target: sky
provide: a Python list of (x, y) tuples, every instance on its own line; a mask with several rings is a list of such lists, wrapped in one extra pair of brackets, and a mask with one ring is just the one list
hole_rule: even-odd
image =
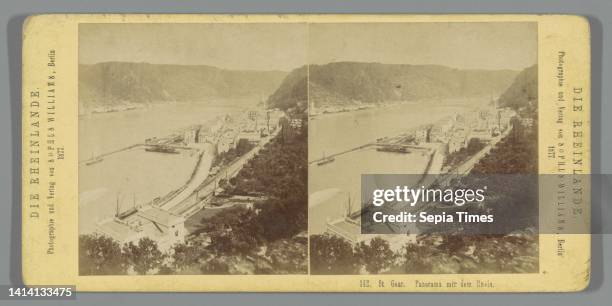
[(161, 64), (209, 65), (227, 69), (250, 70), (276, 70), (289, 71), (307, 63), (318, 64), (341, 61), (375, 62), (394, 64), (436, 64), (462, 69), (505, 69), (520, 70), (537, 63), (537, 23), (486, 23), (386, 23), (256, 24), (81, 24), (79, 28), (79, 63), (84, 64), (113, 61), (142, 62)]
[(79, 63), (84, 64), (113, 61), (142, 62), (161, 64), (209, 65), (221, 68), (243, 70), (277, 70), (288, 71), (306, 64), (307, 46), (307, 29), (306, 24), (157, 24), (132, 24), (80, 24), (79, 29)]
[(462, 69), (504, 69), (521, 70), (537, 63), (537, 23), (500, 23), (388, 23), (366, 24), (312, 24), (309, 29), (310, 63), (319, 64), (340, 61), (376, 62), (394, 64), (433, 64)]

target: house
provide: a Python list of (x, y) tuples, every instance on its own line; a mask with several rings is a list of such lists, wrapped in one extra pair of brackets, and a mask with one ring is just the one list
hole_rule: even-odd
[(290, 126), (295, 129), (300, 129), (302, 126), (302, 119), (294, 118), (290, 120)]
[(190, 128), (186, 130), (185, 130), (183, 134), (183, 143), (186, 144), (190, 144), (198, 142), (198, 140), (199, 128)]
[(414, 133), (414, 139), (417, 144), (427, 141), (428, 131), (426, 128), (421, 128), (423, 129), (417, 129)]
[(96, 231), (99, 234), (108, 236), (122, 245), (130, 242), (136, 244), (141, 239), (146, 237), (156, 242), (159, 250), (164, 251), (168, 250), (175, 244), (184, 242), (187, 231), (184, 225), (185, 218), (171, 213), (158, 207), (149, 206), (121, 216), (117, 216), (102, 221), (97, 224)]
[(446, 133), (445, 134), (440, 126), (435, 126), (430, 129), (429, 138), (429, 142), (437, 142), (446, 143), (448, 140)]
[(521, 118), (520, 121), (520, 123), (524, 126), (529, 128), (533, 126), (534, 122), (535, 121), (531, 118)]
[(429, 142), (440, 142), (444, 143), (448, 142), (449, 137), (455, 123), (453, 119), (449, 118), (442, 121), (436, 124), (430, 129), (429, 134)]
[(468, 133), (467, 133), (463, 130), (457, 130), (450, 138), (448, 144), (448, 153), (453, 153), (459, 151), (467, 146), (469, 140)]
[(237, 142), (234, 135), (230, 132), (224, 134), (219, 140), (217, 144), (217, 152), (220, 153), (224, 153), (228, 151), (236, 146)]
[(470, 139), (477, 139), (487, 141), (491, 140), (493, 136), (493, 130), (497, 130), (497, 128), (487, 129), (489, 128), (485, 129), (475, 129), (471, 131), (470, 135)]
[(499, 118), (499, 127), (501, 131), (504, 131), (509, 127), (511, 120), (516, 114), (514, 111), (508, 108), (503, 108), (505, 109), (500, 109), (498, 114)]
[(248, 131), (244, 131), (240, 133), (239, 133), (237, 137), (237, 139), (245, 139), (250, 142), (255, 143), (260, 141), (261, 137), (261, 133), (260, 133), (256, 131), (252, 131), (246, 132)]

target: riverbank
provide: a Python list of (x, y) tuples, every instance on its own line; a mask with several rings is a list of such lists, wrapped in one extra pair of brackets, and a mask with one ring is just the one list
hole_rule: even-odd
[(79, 233), (89, 233), (95, 231), (95, 224), (99, 221), (114, 216), (118, 207), (120, 211), (125, 211), (131, 208), (164, 196), (170, 192), (180, 188), (189, 179), (198, 160), (198, 154), (184, 152), (180, 154), (169, 154), (146, 152), (142, 146), (108, 156), (101, 162), (91, 165), (79, 165)]
[(117, 112), (101, 113), (90, 116), (79, 116), (79, 232), (83, 234), (94, 232), (97, 222), (114, 216), (118, 210), (125, 211), (135, 206), (145, 205), (182, 189), (192, 181), (196, 181), (208, 176), (213, 150), (198, 146), (203, 144), (192, 143), (189, 148), (176, 148), (177, 154), (170, 154), (145, 151), (145, 141), (149, 138), (171, 135), (191, 125), (201, 125), (205, 128), (215, 122), (221, 114), (237, 114), (240, 110), (234, 107), (207, 106), (195, 103), (184, 103), (175, 105), (159, 105), (148, 108)]
[(311, 120), (309, 126), (309, 162), (334, 154), (352, 149), (368, 143), (374, 143), (380, 138), (399, 135), (420, 126), (433, 123), (455, 114), (468, 111), (472, 107), (452, 106), (445, 105), (426, 107), (419, 104), (408, 103), (404, 104), (395, 104), (384, 107), (373, 108), (352, 112), (337, 113), (320, 116), (315, 120)]

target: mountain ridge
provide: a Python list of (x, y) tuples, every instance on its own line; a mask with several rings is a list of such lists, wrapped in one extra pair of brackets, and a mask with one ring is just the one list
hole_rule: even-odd
[(538, 91), (538, 77), (537, 64), (524, 69), (518, 74), (513, 81), (513, 82), (508, 88), (500, 97), (499, 102), (500, 106), (509, 107), (519, 111), (523, 107), (526, 112), (533, 113), (537, 113)]
[[(300, 100), (311, 100), (308, 102), (316, 107), (352, 104), (372, 104), (387, 102), (439, 98), (482, 96), (498, 95), (505, 91), (520, 71), (511, 70), (459, 69), (438, 65), (385, 64), (379, 63), (347, 62), (335, 62), (327, 64), (304, 66), (290, 72), (279, 88), (268, 99), (268, 105), (284, 108)], [(286, 87), (290, 86), (293, 90)]]
[(203, 102), (210, 98), (223, 98), (266, 97), (275, 90), (288, 72), (273, 70), (268, 71), (248, 70), (232, 70), (206, 65), (185, 65), (118, 62), (105, 62), (93, 64), (79, 64), (79, 102), (81, 106), (87, 109), (98, 107), (111, 107), (124, 104), (146, 104), (170, 102)]

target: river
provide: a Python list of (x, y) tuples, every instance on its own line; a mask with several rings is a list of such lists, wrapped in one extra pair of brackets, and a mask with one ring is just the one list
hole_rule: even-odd
[[(181, 150), (179, 154), (168, 154), (143, 151), (144, 147), (141, 146), (105, 156), (101, 162), (89, 165), (81, 162), (79, 166), (79, 233), (84, 234), (94, 231), (96, 222), (114, 215), (118, 203), (122, 211), (151, 201), (183, 186), (188, 180), (196, 166), (199, 154), (197, 150)], [(146, 138), (165, 136), (192, 125), (210, 123), (221, 115), (239, 113), (243, 108), (231, 106), (211, 106), (200, 103), (176, 103), (118, 112), (92, 114), (79, 117), (79, 160), (84, 161), (96, 156), (115, 151), (139, 143), (144, 143)]]
[[(413, 102), (356, 111), (320, 115), (309, 121), (309, 161), (314, 161), (320, 158), (348, 150), (372, 142), (381, 137), (396, 136), (422, 125), (431, 124), (455, 114), (464, 112), (485, 102), (485, 99), (464, 99), (458, 100)], [(336, 156), (333, 162), (322, 165), (315, 163), (309, 163), (309, 224), (310, 234), (319, 234), (325, 231), (325, 221), (339, 218), (346, 214), (350, 202), (352, 212), (360, 210), (361, 174), (420, 174), (424, 172), (430, 156), (417, 151), (407, 154), (380, 152), (372, 147), (371, 147)]]

